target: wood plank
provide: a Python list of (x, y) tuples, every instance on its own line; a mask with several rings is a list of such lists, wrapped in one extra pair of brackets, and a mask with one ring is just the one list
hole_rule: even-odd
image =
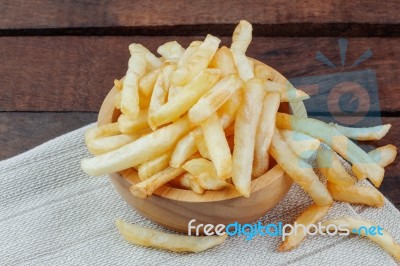
[[(78, 37), (0, 37), (0, 61), (4, 62), (0, 68), (1, 89), (0, 94), (0, 111), (98, 111), (102, 101), (113, 84), (113, 79), (122, 77), (126, 71), (129, 54), (127, 47), (132, 42), (140, 42), (154, 52), (158, 46), (169, 40), (177, 40), (184, 45), (188, 45), (192, 40), (205, 38), (196, 36), (186, 37), (145, 37), (141, 36), (123, 37)], [(400, 95), (397, 91), (400, 83), (400, 38), (349, 38), (345, 66), (342, 68), (337, 38), (274, 38), (256, 37), (249, 48), (249, 55), (269, 64), (289, 78), (341, 74), (369, 69), (372, 71), (372, 83), (376, 74), (380, 106), (383, 112), (398, 113), (400, 109)], [(314, 59), (318, 51), (324, 53), (337, 67), (333, 69)], [(369, 48), (372, 52), (373, 56), (357, 66), (350, 67)], [(230, 45), (230, 37), (222, 37), (223, 44)]]
[[(40, 113), (30, 112), (0, 112), (0, 148), (0, 160), (8, 158), (28, 150), (44, 142), (75, 129), (96, 121), (97, 113), (80, 113), (76, 112), (62, 113), (58, 113), (44, 112)], [(398, 185), (400, 181), (400, 155), (393, 164), (386, 168), (385, 179), (380, 189), (380, 191), (392, 201), (398, 209), (400, 206), (400, 188)], [(400, 134), (400, 117), (383, 117), (383, 123), (391, 123), (392, 127), (387, 136), (380, 141), (367, 143), (376, 147), (385, 145), (390, 143), (400, 148), (400, 140), (398, 137)]]
[(153, 1), (68, 1), (34, 0), (29, 1), (17, 0), (5, 0), (0, 5), (1, 14), (0, 23), (0, 29), (60, 28), (99, 27), (153, 26), (170, 25), (226, 24), (235, 24), (241, 19), (247, 19), (256, 24), (275, 24), (308, 23), (316, 24), (339, 23), (390, 24), (399, 24), (397, 11), (400, 7), (400, 3), (394, 0), (388, 1), (366, 0), (361, 3), (357, 1), (334, 0), (320, 1), (305, 0), (301, 1), (287, 1), (272, 0), (267, 2), (259, 0), (249, 2), (240, 0), (222, 1), (210, 1), (206, 0), (190, 1), (157, 0)]
[(31, 149), (49, 140), (93, 122), (95, 122), (97, 118), (97, 113), (79, 113), (75, 112), (61, 113), (52, 113), (42, 112), (38, 113), (32, 112), (0, 112), (0, 160), (6, 159)]

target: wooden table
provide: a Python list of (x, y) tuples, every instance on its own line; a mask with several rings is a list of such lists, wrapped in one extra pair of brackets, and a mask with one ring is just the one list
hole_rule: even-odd
[[(330, 74), (369, 69), (375, 71), (383, 123), (390, 123), (394, 126), (384, 139), (371, 145), (379, 146), (391, 143), (400, 148), (400, 96), (399, 92), (400, 76), (400, 2), (368, 0), (362, 2), (336, 1), (268, 1), (208, 1), (201, 0), (195, 1), (97, 1), (5, 0), (0, 3), (0, 79), (1, 83), (0, 98), (0, 160), (23, 152), (59, 135), (95, 121), (102, 100), (113, 85), (113, 80), (124, 75), (129, 57), (128, 44), (135, 42), (141, 43), (155, 53), (158, 46), (169, 40), (176, 40), (186, 46), (193, 40), (201, 39), (208, 33), (222, 37), (223, 44), (229, 45), (233, 29), (240, 19), (246, 19), (254, 24), (254, 38), (247, 54), (270, 65), (289, 78)], [(400, 158), (386, 169), (386, 177), (380, 190), (399, 208), (400, 204)], [(350, 69), (348, 64), (342, 67), (338, 43), (338, 38), (346, 38), (348, 42), (346, 62), (354, 62), (364, 51), (371, 49), (373, 56), (361, 64)], [(319, 50), (336, 65), (336, 69), (331, 68), (314, 59)]]

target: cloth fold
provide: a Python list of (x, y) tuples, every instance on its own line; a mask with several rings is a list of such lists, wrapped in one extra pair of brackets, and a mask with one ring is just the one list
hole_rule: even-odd
[[(229, 237), (225, 243), (220, 246), (199, 254), (181, 254), (131, 245), (120, 236), (114, 225), (116, 217), (145, 226), (165, 230), (138, 214), (123, 201), (111, 184), (107, 177), (87, 177), (80, 168), (80, 160), (89, 155), (85, 146), (83, 136), (87, 126), (52, 140), (20, 155), (0, 162), (0, 265), (179, 265), (183, 264), (200, 265), (222, 264), (235, 265), (291, 265), (399, 265), (396, 261), (378, 246), (364, 237), (352, 236), (308, 236), (301, 246), (293, 251), (281, 253), (276, 251), (281, 238), (277, 237), (259, 236), (248, 242), (243, 236)], [(400, 239), (400, 213), (387, 199), (385, 206), (378, 209), (351, 205), (344, 203), (335, 203), (327, 218), (332, 218), (347, 215), (369, 219), (375, 222), (392, 234), (398, 243)], [(299, 213), (311, 203), (310, 198), (295, 184), (282, 202), (260, 219), (263, 224), (272, 223), (291, 223)]]

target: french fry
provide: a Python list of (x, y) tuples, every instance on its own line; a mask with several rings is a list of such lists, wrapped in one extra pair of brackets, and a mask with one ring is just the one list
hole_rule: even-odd
[(328, 124), (345, 136), (351, 139), (363, 141), (368, 140), (379, 140), (383, 138), (388, 132), (391, 127), (391, 124), (388, 124), (371, 127), (358, 128), (346, 127), (333, 123)]
[(220, 69), (222, 73), (223, 76), (227, 76), (233, 74), (237, 74), (237, 71), (232, 53), (230, 49), (225, 46), (223, 46), (216, 52), (211, 62), (209, 67), (214, 68)]
[(201, 252), (219, 245), (223, 243), (228, 236), (225, 234), (221, 236), (188, 236), (184, 235), (170, 234), (128, 223), (118, 219), (116, 222), (116, 226), (125, 239), (129, 242), (133, 244), (148, 247), (152, 247), (177, 252)]
[(166, 101), (171, 101), (175, 96), (179, 94), (180, 91), (181, 93), (182, 87), (177, 86), (173, 85), (171, 85), (168, 91), (168, 100)]
[(128, 63), (128, 68), (123, 84), (121, 104), (121, 112), (128, 116), (132, 119), (136, 119), (139, 113), (140, 108), (139, 105), (139, 80), (144, 74), (146, 70), (146, 57), (144, 53), (132, 53)]
[(98, 155), (106, 153), (117, 149), (125, 145), (134, 141), (139, 138), (139, 135), (131, 135), (122, 134), (118, 135), (108, 136), (104, 137), (95, 139), (87, 143), (87, 147), (90, 152), (95, 155)]
[(159, 68), (153, 70), (148, 72), (140, 79), (139, 84), (139, 95), (147, 98), (151, 98), (152, 93), (154, 88), (155, 83), (159, 74), (161, 71), (161, 69)]
[(189, 173), (186, 173), (185, 176), (189, 176), (190, 178), (190, 187), (192, 191), (198, 194), (204, 194), (205, 190), (200, 184), (199, 181), (199, 179), (193, 175)]
[(325, 227), (330, 224), (338, 226), (344, 226), (352, 233), (360, 235), (365, 236), (377, 244), (398, 260), (400, 260), (400, 245), (396, 243), (390, 235), (384, 230), (380, 227), (377, 229), (381, 228), (380, 232), (383, 234), (381, 235), (377, 231), (374, 235), (365, 232), (367, 231), (361, 228), (366, 228), (377, 227), (377, 225), (367, 220), (346, 216), (340, 218), (328, 220), (324, 221), (321, 225)]
[(256, 78), (258, 78), (266, 80), (272, 80), (272, 73), (268, 67), (263, 64), (257, 63), (255, 61), (254, 66), (254, 74)]
[(182, 167), (184, 169), (188, 172), (197, 177), (199, 183), (204, 189), (211, 190), (219, 190), (231, 185), (225, 181), (220, 179), (217, 175), (215, 168), (212, 162), (206, 159), (202, 158), (197, 159), (193, 159), (185, 163)]
[(172, 154), (171, 159), (169, 163), (170, 167), (174, 167), (177, 168), (179, 167), (194, 154), (198, 151), (198, 149), (196, 145), (195, 139), (192, 134), (189, 133), (181, 139), (178, 142)]
[(170, 41), (158, 47), (157, 51), (162, 57), (171, 62), (177, 62), (179, 59), (183, 54), (185, 50), (177, 41)]
[(185, 172), (182, 168), (176, 168), (168, 167), (163, 170), (144, 180), (130, 187), (130, 191), (133, 196), (140, 198), (146, 198), (152, 195), (157, 189)]
[(177, 63), (177, 68), (180, 68), (188, 64), (189, 59), (190, 59), (197, 50), (199, 46), (204, 42), (200, 41), (193, 41), (186, 49), (182, 55), (179, 59)]
[(262, 103), (262, 107), (261, 116), (257, 127), (255, 143), (254, 158), (253, 164), (252, 175), (256, 177), (260, 176), (265, 173), (268, 169), (269, 163), (269, 156), (268, 151), (271, 141), (275, 126), (275, 121), (276, 113), (280, 105), (280, 97), (279, 93), (266, 93)]
[(201, 129), (199, 128), (197, 128), (190, 133), (194, 139), (196, 144), (197, 149), (201, 155), (203, 157), (207, 159), (211, 160), (211, 157), (209, 153), (207, 145), (204, 138), (204, 135)]
[(373, 161), (371, 157), (346, 137), (325, 123), (316, 119), (296, 117), (294, 116), (282, 113), (277, 113), (276, 123), (277, 127), (283, 129), (289, 129), (302, 132), (320, 140), (321, 141), (327, 144), (344, 158), (353, 164), (352, 169), (358, 178), (361, 179), (368, 177), (375, 186), (379, 187), (383, 179), (384, 173), (384, 169)]
[(220, 41), (221, 40), (209, 34), (208, 34), (204, 41), (200, 45), (196, 50), (193, 55), (189, 58), (186, 64), (175, 71), (172, 76), (172, 83), (177, 86), (183, 86), (185, 85), (196, 76), (204, 70), (206, 69), (213, 57), (218, 48)]
[(326, 206), (331, 205), (333, 201), (331, 196), (329, 192), (323, 183), (319, 179), (312, 169), (311, 165), (303, 161), (290, 149), (288, 145), (283, 139), (280, 135), (279, 131), (275, 129), (272, 139), (271, 145), (269, 150), (270, 154), (285, 171), (293, 180), (295, 182), (300, 185), (303, 190), (307, 192), (314, 201), (314, 202), (320, 206)]
[(90, 142), (96, 139), (109, 136), (118, 135), (121, 133), (118, 126), (118, 123), (112, 123), (108, 124), (96, 127), (90, 128), (85, 132), (85, 142), (87, 146), (89, 142)]
[(162, 63), (162, 61), (158, 58), (145, 47), (143, 45), (135, 43), (133, 43), (129, 45), (129, 50), (131, 54), (132, 55), (138, 53), (142, 53), (146, 56), (145, 57), (147, 64), (147, 68), (153, 69), (161, 67)]
[[(332, 205), (320, 206), (316, 204), (313, 204), (303, 211), (295, 221), (298, 224), (304, 225), (306, 229), (310, 224), (315, 224), (321, 220), (327, 214), (330, 209)], [(296, 234), (291, 234), (282, 242), (278, 248), (278, 251), (288, 251), (297, 247), (306, 237), (306, 233), (303, 227), (299, 226)]]
[(335, 152), (331, 150), (319, 149), (317, 152), (316, 160), (318, 165), (318, 167), (321, 171), (326, 177), (329, 182), (339, 185), (346, 186), (354, 185), (356, 181), (353, 177), (351, 177), (342, 164), (339, 160)]
[(172, 73), (176, 67), (175, 65), (166, 65), (162, 70), (157, 78), (153, 91), (150, 102), (149, 109), (148, 123), (153, 130), (155, 130), (157, 126), (157, 125), (153, 124), (151, 118), (150, 120), (151, 115), (161, 108), (167, 101), (169, 86), (170, 88), (170, 77)]
[(190, 131), (190, 124), (185, 116), (174, 123), (142, 137), (137, 140), (118, 149), (98, 156), (93, 158), (85, 159), (81, 160), (81, 166), (84, 172), (89, 175), (96, 176), (119, 171), (138, 165), (153, 159), (161, 155), (165, 152), (172, 149), (180, 138)]
[(138, 116), (134, 121), (127, 116), (123, 114), (120, 115), (118, 119), (118, 126), (121, 133), (128, 134), (133, 134), (145, 129), (149, 128), (147, 121), (148, 114), (148, 110), (144, 109), (141, 109)]
[(239, 75), (244, 81), (250, 80), (250, 79), (254, 78), (254, 63), (244, 54), (240, 52), (236, 51), (232, 51), (236, 67), (237, 67)]
[(145, 180), (159, 172), (168, 167), (172, 152), (167, 152), (156, 158), (152, 160), (146, 162), (138, 166), (138, 174), (141, 180)]
[(224, 132), (217, 115), (215, 113), (203, 123), (201, 125), (207, 149), (210, 157), (213, 163), (216, 170), (217, 176), (222, 179), (226, 179), (230, 177), (232, 168), (232, 158), (229, 146), (225, 136)]
[(245, 81), (254, 78), (254, 65), (252, 61), (248, 58), (247, 58), (245, 54), (250, 43), (252, 39), (252, 25), (248, 22), (244, 20), (241, 20), (235, 29), (232, 38), (232, 43), (230, 48), (232, 52), (235, 64), (237, 68), (240, 77)]
[(288, 130), (280, 130), (280, 132), (283, 138), (288, 144), (290, 148), (294, 151), (296, 155), (305, 160), (308, 160), (320, 146), (320, 141), (317, 139), (309, 136), (300, 132)]
[(397, 153), (397, 148), (393, 145), (389, 144), (384, 146), (383, 146), (369, 152), (368, 155), (378, 164), (382, 167), (385, 167), (390, 164), (393, 163), (396, 157)]
[(252, 79), (247, 81), (243, 99), (239, 107), (237, 114), (235, 125), (234, 149), (232, 159), (232, 181), (237, 189), (243, 196), (248, 197), (250, 196), (250, 188), (253, 160), (254, 156), (256, 132), (259, 119), (262, 109), (262, 103), (265, 93), (264, 88), (260, 79)]
[(241, 90), (237, 90), (219, 109), (217, 112), (222, 125), (224, 129), (227, 129), (232, 123), (236, 118), (237, 111), (239, 107), (242, 100), (243, 91)]
[(204, 96), (200, 98), (198, 102), (189, 110), (188, 115), (189, 121), (193, 124), (198, 125), (204, 122), (216, 112), (231, 96), (233, 94), (243, 86), (243, 83), (240, 78), (236, 75), (229, 75), (222, 79), (213, 86)]
[(281, 98), (281, 102), (293, 102), (302, 101), (310, 98), (308, 94), (301, 90), (299, 90), (295, 88), (289, 83), (285, 84), (286, 85), (276, 82), (267, 80), (265, 84), (266, 84), (265, 87), (267, 91), (272, 92), (280, 92)]
[(149, 118), (152, 125), (159, 126), (171, 122), (176, 121), (180, 116), (186, 112), (208, 91), (218, 80), (220, 76), (220, 71), (215, 69), (207, 69), (202, 72), (185, 86), (178, 95), (177, 95), (170, 101), (166, 103), (152, 114), (150, 114)]
[(376, 207), (382, 207), (384, 204), (384, 197), (376, 188), (372, 187), (367, 187), (363, 186), (353, 185), (348, 186), (338, 185), (328, 182), (327, 187), (332, 196), (334, 200), (351, 203), (357, 204), (361, 204)]
[(201, 187), (199, 183), (197, 178), (193, 175), (187, 172), (179, 176), (170, 182), (170, 183), (176, 187), (185, 188), (191, 190), (196, 193), (199, 194), (203, 194), (205, 191), (205, 189)]

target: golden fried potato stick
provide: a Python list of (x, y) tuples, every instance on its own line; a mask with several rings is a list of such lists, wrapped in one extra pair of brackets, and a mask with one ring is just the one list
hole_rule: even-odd
[(258, 78), (266, 80), (272, 80), (273, 75), (271, 70), (265, 65), (257, 62), (254, 62), (254, 74), (256, 78)]
[(285, 130), (280, 130), (280, 132), (283, 138), (288, 144), (290, 148), (294, 151), (296, 155), (305, 160), (307, 160), (311, 158), (311, 157), (314, 153), (318, 149), (320, 145), (320, 141), (317, 139), (303, 133), (297, 131)]
[(363, 141), (366, 140), (379, 140), (383, 138), (388, 132), (391, 127), (391, 124), (388, 124), (371, 127), (358, 128), (342, 126), (334, 123), (330, 123), (329, 125), (347, 137), (351, 139)]
[(91, 141), (104, 137), (118, 135), (121, 133), (119, 129), (118, 123), (109, 123), (111, 124), (107, 124), (87, 129), (85, 133), (85, 142), (87, 146)]
[(182, 55), (179, 59), (177, 63), (177, 68), (180, 68), (188, 64), (189, 59), (190, 59), (197, 50), (199, 46), (204, 42), (200, 41), (193, 41), (186, 49)]
[(81, 166), (84, 172), (92, 176), (97, 176), (109, 173), (117, 172), (143, 163), (153, 159), (172, 149), (180, 138), (189, 132), (190, 128), (190, 124), (185, 116), (177, 121), (156, 131), (142, 137), (137, 140), (118, 149), (96, 157), (82, 160), (81, 162)]
[(329, 182), (339, 185), (346, 186), (355, 185), (356, 181), (346, 170), (342, 164), (334, 151), (330, 150), (323, 149), (319, 149), (317, 152), (316, 160), (318, 167), (321, 171), (326, 177)]
[(125, 134), (122, 134), (118, 135), (108, 136), (104, 137), (95, 139), (87, 143), (87, 147), (90, 152), (94, 155), (98, 155), (106, 153), (117, 149), (121, 147), (134, 141), (140, 137), (140, 135), (138, 134), (129, 135)]
[(177, 252), (201, 252), (219, 245), (223, 243), (228, 236), (225, 234), (221, 236), (190, 236), (174, 234), (170, 234), (144, 227), (128, 223), (118, 219), (116, 221), (116, 225), (119, 231), (127, 241), (133, 244), (148, 247), (152, 247)]
[(167, 101), (168, 93), (170, 85), (170, 78), (172, 74), (176, 67), (176, 65), (165, 65), (159, 74), (156, 81), (151, 98), (149, 109), (148, 123), (153, 130), (155, 130), (157, 126), (157, 125), (152, 124), (152, 120), (150, 119), (151, 115), (161, 108)]
[(145, 180), (159, 172), (164, 169), (168, 167), (172, 152), (167, 152), (152, 160), (146, 162), (138, 166), (138, 174), (141, 180)]
[(170, 41), (158, 47), (157, 51), (162, 57), (171, 62), (177, 62), (181, 56), (182, 56), (185, 51), (185, 49), (176, 41)]
[[(326, 227), (328, 225), (333, 224), (337, 226), (341, 225), (346, 227), (352, 233), (358, 234), (366, 237), (377, 244), (398, 260), (400, 260), (400, 245), (396, 243), (392, 237), (384, 230), (380, 227), (376, 230), (375, 235), (370, 234), (366, 234), (366, 230), (361, 229), (366, 228), (377, 227), (377, 225), (367, 220), (363, 219), (350, 217), (348, 215), (343, 217), (324, 221), (321, 225)], [(376, 231), (379, 231), (383, 234), (381, 235)]]
[(210, 116), (205, 122), (201, 124), (206, 146), (210, 157), (213, 163), (216, 170), (217, 176), (222, 179), (226, 179), (231, 176), (232, 164), (232, 158), (227, 140), (224, 131), (216, 113)]
[(384, 176), (384, 169), (373, 161), (372, 158), (359, 147), (346, 137), (322, 121), (310, 118), (302, 118), (278, 112), (276, 120), (276, 127), (283, 129), (289, 129), (302, 132), (318, 139), (327, 144), (344, 158), (353, 164), (352, 169), (356, 176), (361, 179), (368, 177), (375, 186), (379, 188)]
[(149, 129), (149, 126), (147, 122), (148, 113), (148, 109), (141, 109), (139, 113), (138, 117), (134, 120), (123, 114), (121, 114), (118, 118), (118, 126), (121, 133), (128, 134), (133, 134), (138, 132), (142, 130)]
[(206, 69), (197, 76), (192, 80), (184, 87), (182, 88), (181, 92), (168, 102), (166, 103), (160, 108), (149, 115), (149, 119), (154, 126), (159, 126), (171, 122), (176, 121), (180, 116), (186, 112), (217, 82), (220, 77), (220, 71), (216, 69)]
[(384, 206), (384, 197), (376, 188), (363, 186), (353, 185), (348, 186), (342, 185), (338, 185), (328, 182), (327, 187), (332, 196), (334, 200), (351, 203), (357, 204), (361, 204), (376, 207), (380, 207)]
[(195, 139), (193, 135), (189, 133), (178, 141), (177, 145), (176, 145), (172, 154), (171, 159), (168, 166), (178, 168), (194, 154), (198, 151), (198, 149), (196, 145)]
[(130, 187), (130, 193), (136, 197), (142, 198), (146, 198), (152, 195), (157, 189), (185, 172), (182, 168), (176, 168), (168, 167), (163, 170), (144, 180)]
[(187, 84), (191, 80), (200, 73), (207, 68), (218, 48), (220, 41), (218, 38), (208, 34), (204, 41), (201, 43), (193, 54), (187, 61), (186, 65), (183, 66), (174, 71), (172, 75), (172, 83), (177, 86), (183, 86)]
[(232, 43), (230, 48), (232, 52), (235, 63), (240, 77), (245, 81), (254, 78), (254, 66), (253, 61), (247, 58), (245, 54), (250, 43), (252, 39), (252, 25), (248, 22), (244, 20), (241, 20), (235, 29), (232, 38)]
[(187, 172), (179, 176), (170, 182), (174, 187), (185, 188), (191, 190), (196, 193), (199, 194), (203, 194), (205, 191), (205, 189), (199, 185), (198, 178), (191, 174)]
[(197, 149), (201, 155), (203, 157), (207, 159), (211, 160), (211, 157), (209, 153), (207, 145), (205, 140), (204, 135), (201, 129), (202, 128), (196, 128), (196, 129), (190, 132), (190, 133), (193, 137), (195, 141)]
[(235, 124), (234, 149), (232, 159), (232, 181), (239, 193), (246, 197), (250, 197), (250, 188), (253, 160), (254, 156), (256, 132), (262, 110), (262, 104), (265, 94), (265, 90), (261, 79), (251, 79), (246, 82), (244, 97), (240, 105), (238, 110)]
[(145, 47), (143, 45), (135, 43), (133, 43), (129, 45), (129, 50), (131, 54), (131, 55), (137, 53), (144, 53), (147, 64), (147, 68), (150, 70), (161, 67), (162, 63), (161, 59), (158, 58)]
[[(295, 221), (298, 224), (302, 224), (307, 228), (310, 224), (315, 224), (323, 219), (330, 209), (332, 205), (320, 206), (316, 204), (313, 204), (303, 211)], [(306, 236), (306, 232), (305, 232), (303, 227), (299, 226), (296, 234), (292, 234), (287, 237), (278, 247), (278, 251), (287, 251), (291, 250), (295, 248), (304, 240)]]
[(382, 167), (385, 167), (390, 164), (393, 163), (396, 157), (397, 153), (397, 148), (393, 145), (389, 144), (375, 149), (369, 152), (368, 155), (378, 164)]
[(131, 53), (131, 55), (128, 64), (128, 69), (126, 73), (123, 85), (122, 93), (121, 106), (121, 112), (127, 115), (132, 119), (136, 119), (139, 113), (140, 108), (139, 105), (139, 81), (141, 77), (145, 74), (146, 70), (146, 57), (145, 53), (140, 52)]
[(189, 111), (188, 114), (189, 121), (193, 124), (198, 125), (204, 122), (216, 112), (235, 92), (243, 87), (243, 83), (241, 79), (236, 75), (232, 74), (232, 75), (227, 76), (219, 81), (203, 96), (199, 100)]
[(160, 72), (161, 72), (161, 68), (158, 68), (148, 72), (140, 79), (139, 84), (139, 90), (140, 100), (142, 100), (142, 97), (151, 98), (151, 97), (154, 87), (156, 81)]
[(272, 81), (267, 80), (266, 83), (266, 90), (270, 92), (280, 92), (281, 100), (281, 102), (296, 102), (305, 100), (311, 98), (308, 94), (301, 90), (299, 90), (293, 87), (289, 82), (285, 85)]
[(262, 110), (260, 119), (257, 127), (256, 136), (254, 155), (253, 167), (252, 171), (252, 175), (256, 177), (263, 175), (268, 169), (269, 163), (269, 156), (268, 151), (271, 141), (272, 137), (275, 127), (275, 120), (276, 114), (280, 105), (280, 97), (279, 93), (266, 93), (262, 105)]
[(225, 46), (223, 46), (216, 52), (209, 66), (211, 68), (216, 68), (221, 70), (223, 76), (227, 76), (233, 74), (237, 74), (237, 70), (236, 68), (234, 59), (231, 50)]
[(222, 125), (224, 129), (227, 129), (235, 121), (238, 109), (242, 100), (243, 91), (241, 90), (237, 90), (219, 109), (217, 112)]
[(290, 149), (288, 145), (283, 139), (277, 129), (275, 129), (272, 139), (271, 145), (269, 151), (270, 154), (285, 171), (293, 180), (295, 182), (300, 185), (303, 190), (307, 192), (314, 201), (314, 202), (320, 206), (326, 206), (331, 205), (333, 201), (331, 196), (324, 184), (320, 181), (318, 176), (314, 172), (312, 166), (302, 160)]
[(199, 183), (204, 189), (211, 190), (220, 190), (231, 185), (218, 177), (214, 166), (212, 162), (206, 159), (202, 158), (197, 158), (186, 162), (182, 167), (182, 168), (193, 175), (198, 178)]

